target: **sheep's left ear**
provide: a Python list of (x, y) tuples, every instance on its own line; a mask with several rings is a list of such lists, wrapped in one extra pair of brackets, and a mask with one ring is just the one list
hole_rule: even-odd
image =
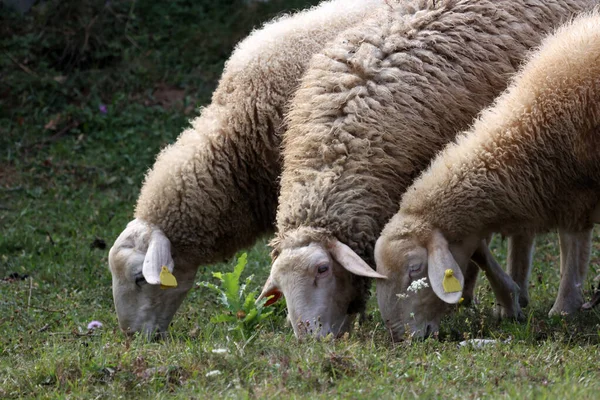
[(437, 296), (446, 303), (453, 304), (458, 303), (462, 295), (464, 284), (464, 277), (462, 272), (451, 253), (447, 242), (441, 233), (435, 230), (431, 240), (427, 247), (428, 251), (428, 275), (432, 288)]
[(387, 279), (387, 277), (379, 273), (374, 270), (348, 246), (336, 240), (335, 240), (329, 248), (331, 254), (334, 259), (348, 271), (356, 275), (374, 278)]

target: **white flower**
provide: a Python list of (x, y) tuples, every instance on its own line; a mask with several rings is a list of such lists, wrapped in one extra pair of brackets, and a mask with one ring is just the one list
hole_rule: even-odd
[(221, 374), (221, 371), (217, 370), (214, 370), (207, 372), (205, 376), (208, 377), (217, 376)]
[(405, 299), (408, 298), (408, 294), (402, 293), (398, 293), (400, 294), (396, 294), (397, 297), (401, 299)]
[(224, 354), (228, 352), (229, 351), (225, 348), (217, 348), (212, 350), (212, 353), (217, 354)]
[(426, 282), (427, 278), (425, 277), (418, 280), (416, 280), (412, 282), (411, 283), (407, 289), (407, 292), (416, 292), (424, 288), (430, 287), (428, 286), (430, 285)]

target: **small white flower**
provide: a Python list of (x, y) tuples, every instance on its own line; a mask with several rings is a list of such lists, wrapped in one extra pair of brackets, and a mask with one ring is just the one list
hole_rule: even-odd
[(228, 353), (228, 349), (224, 348), (217, 348), (212, 350), (212, 353), (217, 354), (223, 354)]
[(205, 376), (208, 377), (217, 376), (221, 374), (221, 371), (217, 370), (214, 370), (207, 372)]
[(397, 297), (401, 299), (405, 299), (408, 298), (408, 294), (402, 293), (398, 293), (400, 294), (396, 294)]
[(430, 285), (426, 282), (427, 278), (425, 277), (420, 279), (419, 279), (412, 282), (411, 283), (407, 289), (407, 292), (416, 292), (424, 288), (430, 287), (428, 286)]

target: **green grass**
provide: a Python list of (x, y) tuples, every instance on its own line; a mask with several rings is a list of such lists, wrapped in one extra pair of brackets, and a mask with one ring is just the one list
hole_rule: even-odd
[[(531, 303), (525, 323), (496, 322), (492, 316), (493, 298), (484, 278), (476, 291), (481, 303), (446, 318), (439, 340), (391, 345), (373, 299), (369, 302), (367, 319), (351, 337), (336, 341), (297, 341), (285, 320), (285, 310), (280, 304), (249, 341), (235, 339), (223, 324), (209, 323), (221, 310), (216, 294), (201, 286), (193, 289), (174, 320), (169, 341), (154, 343), (124, 337), (117, 328), (107, 266), (107, 250), (130, 219), (144, 173), (161, 147), (173, 141), (201, 106), (208, 103), (225, 61), (235, 44), (255, 26), (283, 10), (303, 7), (307, 1), (274, 1), (249, 5), (242, 1), (103, 2), (51, 0), (22, 17), (0, 7), (0, 285), (0, 398), (207, 398), (301, 397), (320, 398), (440, 398), (504, 397), (509, 398), (594, 398), (600, 388), (600, 318), (597, 310), (570, 318), (546, 316), (558, 287), (558, 248), (555, 234), (539, 238), (531, 284)], [(243, 277), (254, 273), (257, 286), (267, 278), (269, 263), (268, 250), (264, 240), (248, 251), (248, 263)], [(458, 347), (459, 340), (482, 337), (512, 341), (480, 349)], [(213, 281), (213, 271), (233, 271), (234, 260), (227, 264), (201, 267), (197, 282)], [(600, 246), (596, 240), (589, 278), (597, 274)], [(497, 238), (492, 245), (501, 262), (505, 261), (505, 243)], [(89, 334), (86, 327), (91, 320), (100, 320), (105, 326)], [(584, 290), (591, 296), (591, 278)]]

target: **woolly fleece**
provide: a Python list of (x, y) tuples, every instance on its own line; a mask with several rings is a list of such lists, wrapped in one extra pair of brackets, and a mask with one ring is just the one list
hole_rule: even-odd
[(593, 226), (592, 214), (600, 199), (600, 16), (597, 12), (580, 18), (563, 26), (545, 40), (512, 81), (510, 87), (477, 119), (472, 128), (457, 138), (456, 143), (448, 145), (407, 192), (402, 201), (400, 211), (406, 222), (401, 226), (388, 226), (385, 231), (402, 236), (408, 232), (425, 237), (433, 227), (440, 229), (448, 240), (456, 240), (471, 234), (494, 231), (510, 234), (526, 231), (538, 232), (558, 227), (576, 232)]

